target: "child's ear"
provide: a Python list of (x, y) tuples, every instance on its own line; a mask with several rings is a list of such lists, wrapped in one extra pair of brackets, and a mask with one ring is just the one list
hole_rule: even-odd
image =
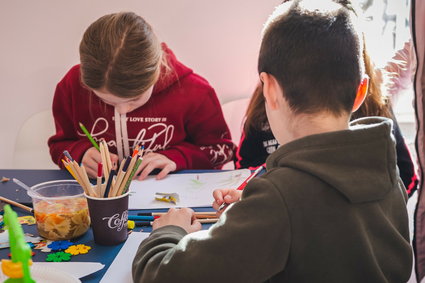
[(358, 110), (364, 101), (367, 95), (369, 80), (369, 78), (368, 77), (364, 77), (361, 81), (358, 87), (358, 88), (355, 100), (353, 105), (352, 112), (354, 112)]
[(263, 84), (263, 94), (265, 98), (265, 102), (270, 109), (274, 110), (278, 108), (278, 103), (277, 99), (280, 92), (280, 87), (274, 76), (264, 72), (260, 72), (260, 78)]

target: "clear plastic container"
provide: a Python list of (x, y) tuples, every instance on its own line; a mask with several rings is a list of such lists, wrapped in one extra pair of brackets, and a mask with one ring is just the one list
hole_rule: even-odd
[(30, 188), (35, 192), (28, 191), (28, 195), (32, 198), (34, 211), (39, 235), (50, 240), (68, 240), (82, 235), (90, 228), (90, 221), (87, 203), (82, 187), (74, 180), (58, 180), (38, 184)]

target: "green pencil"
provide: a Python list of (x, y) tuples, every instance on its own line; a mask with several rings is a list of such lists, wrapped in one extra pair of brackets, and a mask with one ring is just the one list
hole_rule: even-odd
[(85, 127), (80, 121), (79, 124), (79, 125), (82, 130), (93, 145), (99, 152), (100, 150), (100, 149), (98, 145), (88, 131)]
[(134, 167), (129, 176), (121, 194), (125, 194), (128, 190), (131, 182), (138, 168), (142, 162), (143, 158), (139, 157), (134, 166)]

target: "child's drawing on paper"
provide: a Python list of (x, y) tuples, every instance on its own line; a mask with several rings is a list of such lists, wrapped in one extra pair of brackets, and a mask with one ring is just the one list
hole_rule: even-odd
[(213, 201), (212, 193), (215, 189), (222, 188), (237, 188), (250, 174), (250, 170), (244, 168), (243, 170), (227, 171), (219, 171), (212, 173), (190, 174), (172, 174), (161, 180), (156, 180), (154, 176), (150, 176), (146, 179), (142, 181), (133, 180), (130, 187), (129, 209), (142, 209), (165, 208), (175, 207), (175, 204), (155, 200), (155, 192), (174, 193), (178, 193), (180, 200), (177, 205), (179, 207), (210, 207)]
[(225, 179), (224, 179), (217, 183), (220, 187), (218, 188), (229, 188), (236, 187), (243, 182), (246, 177), (244, 177), (243, 173), (239, 171), (232, 171), (230, 175)]
[(196, 174), (196, 176), (193, 176), (195, 177), (190, 179), (189, 178), (188, 189), (193, 190), (199, 190), (203, 189), (204, 185), (206, 184), (205, 181), (206, 180), (201, 180), (201, 175), (203, 174)]

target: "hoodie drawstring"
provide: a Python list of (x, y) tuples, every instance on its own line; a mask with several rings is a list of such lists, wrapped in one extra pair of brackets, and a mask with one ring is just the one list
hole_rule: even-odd
[(115, 129), (116, 141), (117, 151), (120, 163), (123, 159), (123, 151), (122, 144), (121, 125), (121, 119), (120, 115), (116, 109), (115, 107), (114, 112)]
[(127, 119), (126, 114), (122, 114), (121, 117), (121, 126), (122, 138), (124, 150), (124, 156), (130, 156), (129, 142), (128, 138), (127, 123), (126, 124)]
[(117, 151), (120, 163), (124, 158), (125, 156), (129, 156), (130, 154), (130, 149), (128, 137), (127, 125), (126, 121), (127, 119), (126, 114), (119, 114), (119, 113), (115, 108), (114, 111), (115, 129), (116, 139)]

